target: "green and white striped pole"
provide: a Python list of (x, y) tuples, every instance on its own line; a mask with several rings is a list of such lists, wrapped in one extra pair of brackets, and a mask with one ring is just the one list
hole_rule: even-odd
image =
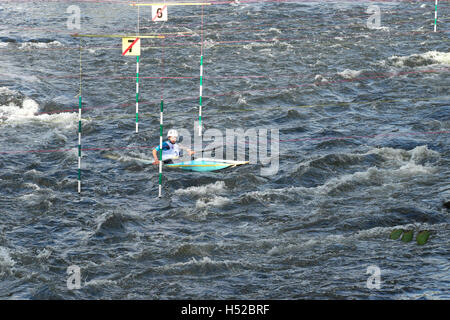
[(203, 56), (201, 56), (200, 63), (200, 80), (199, 99), (199, 136), (202, 136), (202, 100), (203, 82)]
[(139, 115), (138, 116), (139, 112), (139, 56), (135, 56), (137, 57), (136, 74), (136, 133), (138, 133)]
[(164, 64), (165, 52), (164, 45), (165, 47), (165, 43), (163, 40), (162, 46), (161, 67), (161, 75), (162, 73), (161, 80), (161, 91), (160, 112), (160, 136), (159, 157), (159, 190), (158, 197), (161, 198), (162, 196), (162, 160), (163, 132), (163, 123), (164, 101), (164, 77), (165, 71)]
[(82, 107), (82, 42), (80, 37), (80, 42), (79, 49), (80, 47), (79, 60), (79, 96), (78, 94), (79, 100), (79, 104), (78, 125), (78, 192), (80, 195), (81, 191), (81, 133), (82, 125), (81, 121)]
[(162, 154), (163, 134), (163, 99), (161, 99), (160, 110), (160, 141), (159, 160), (159, 193), (158, 197), (161, 197), (162, 195)]
[(437, 30), (437, 14), (438, 0), (435, 0), (435, 15), (434, 28), (434, 32), (438, 31)]
[(201, 21), (201, 26), (202, 24), (201, 33), (201, 46), (200, 67), (200, 80), (199, 99), (199, 136), (202, 136), (202, 101), (203, 81), (203, 10), (204, 8), (202, 4)]
[[(139, 109), (139, 56), (140, 55), (136, 56), (136, 60), (137, 64), (136, 65), (136, 133), (138, 133), (139, 115), (138, 117)], [(137, 16), (137, 28), (136, 37), (139, 37), (140, 29), (140, 8), (138, 5)]]
[(82, 126), (81, 121), (82, 101), (82, 98), (80, 94), (79, 99), (79, 111), (78, 134), (78, 193), (81, 193), (81, 130)]

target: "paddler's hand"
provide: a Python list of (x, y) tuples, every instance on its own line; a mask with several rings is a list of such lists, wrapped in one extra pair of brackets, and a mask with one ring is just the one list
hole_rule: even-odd
[(154, 165), (158, 165), (160, 162), (160, 161), (156, 159), (153, 163)]
[(189, 155), (193, 155), (195, 152), (196, 151), (189, 150)]

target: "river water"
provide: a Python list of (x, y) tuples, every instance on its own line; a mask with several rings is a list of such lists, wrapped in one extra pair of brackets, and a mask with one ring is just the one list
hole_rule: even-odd
[[(442, 204), (450, 199), (449, 11), (449, 2), (439, 2), (437, 32), (433, 32), (435, 1), (371, 2), (265, 2), (217, 3), (201, 6), (169, 6), (169, 21), (152, 23), (150, 7), (131, 7), (127, 1), (95, 2), (0, 1), (0, 298), (5, 299), (449, 299), (449, 212)], [(279, 167), (273, 175), (263, 175), (261, 162), (215, 172), (163, 171), (163, 197), (158, 199), (158, 169), (134, 159), (151, 157), (151, 147), (159, 143), (160, 98), (164, 98), (164, 135), (170, 127), (193, 131), (199, 107), (199, 68), (203, 51), (203, 129), (263, 129), (279, 131)], [(70, 34), (136, 34), (139, 20), (139, 33), (166, 35), (164, 39), (142, 39), (139, 72), (139, 133), (135, 133), (136, 58), (122, 55), (120, 38), (78, 38)], [(391, 231), (397, 228), (432, 231), (426, 245), (389, 239)], [(77, 193), (78, 139), (78, 96), (82, 87), (82, 193)], [(82, 288), (73, 291), (67, 287), (68, 266), (79, 266)], [(78, 5), (81, 15), (81, 29), (68, 30), (69, 5)], [(380, 289), (367, 287), (369, 265), (380, 269)], [(370, 5), (380, 8), (380, 26), (368, 29)]]

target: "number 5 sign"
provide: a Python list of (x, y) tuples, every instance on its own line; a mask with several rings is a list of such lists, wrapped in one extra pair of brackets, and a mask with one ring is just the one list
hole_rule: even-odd
[(159, 5), (155, 6), (156, 5), (152, 6), (152, 21), (167, 21), (168, 19), (168, 14), (167, 5)]

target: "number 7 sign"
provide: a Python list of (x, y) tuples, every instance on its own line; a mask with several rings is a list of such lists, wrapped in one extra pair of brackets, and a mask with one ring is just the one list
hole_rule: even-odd
[(125, 37), (123, 38), (122, 39), (122, 55), (125, 56), (140, 56), (140, 38), (136, 37), (133, 38), (129, 37)]
[(155, 5), (153, 6), (152, 7), (152, 21), (167, 21), (168, 19), (168, 14), (167, 5)]

